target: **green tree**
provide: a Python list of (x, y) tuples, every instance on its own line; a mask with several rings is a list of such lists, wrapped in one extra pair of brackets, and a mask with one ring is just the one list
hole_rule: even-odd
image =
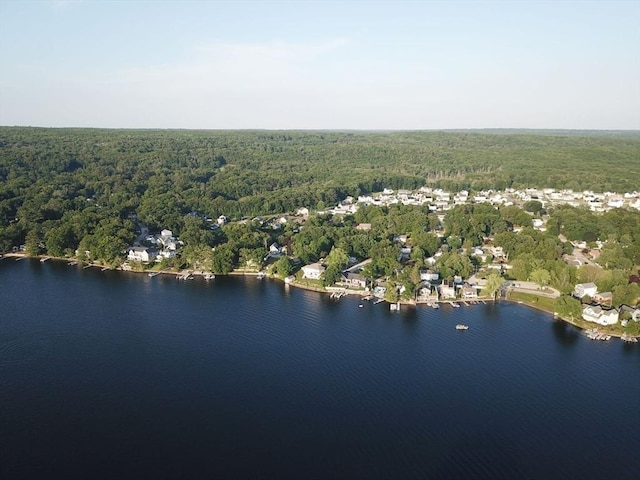
[(543, 206), (541, 202), (537, 200), (531, 200), (524, 203), (523, 208), (525, 211), (537, 214), (542, 210)]
[(539, 268), (532, 271), (529, 276), (528, 280), (537, 284), (542, 288), (543, 288), (550, 284), (551, 278), (550, 272), (545, 269)]
[(326, 258), (326, 262), (329, 267), (334, 266), (339, 270), (345, 267), (348, 263), (349, 258), (346, 252), (341, 248), (334, 245), (331, 250), (329, 254)]
[(293, 274), (295, 270), (295, 266), (291, 260), (288, 256), (283, 256), (274, 263), (272, 272), (281, 278), (285, 278)]
[(495, 300), (496, 294), (501, 287), (504, 282), (504, 278), (500, 274), (496, 272), (492, 272), (487, 276), (486, 280), (486, 284), (483, 289), (486, 294), (490, 296)]
[(625, 285), (620, 285), (613, 287), (612, 291), (613, 299), (613, 305), (617, 307), (623, 305), (634, 305), (637, 303), (640, 296), (640, 286), (636, 283), (629, 283)]
[(582, 312), (582, 307), (580, 301), (568, 295), (562, 295), (555, 300), (554, 308), (556, 312), (559, 316), (573, 320), (581, 318)]

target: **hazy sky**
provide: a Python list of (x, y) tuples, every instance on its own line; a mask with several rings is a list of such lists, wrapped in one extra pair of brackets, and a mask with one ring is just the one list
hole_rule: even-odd
[(48, 1), (0, 0), (0, 125), (237, 129), (398, 129), (513, 128), (640, 129), (640, 1), (458, 2), (294, 1)]

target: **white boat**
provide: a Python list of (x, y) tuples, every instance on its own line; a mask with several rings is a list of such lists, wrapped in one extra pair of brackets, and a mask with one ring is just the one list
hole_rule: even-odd
[(259, 279), (263, 279), (266, 275), (266, 273), (262, 271), (261, 271), (257, 274), (257, 278)]
[(457, 324), (455, 328), (457, 329), (455, 330), (468, 330), (469, 328), (469, 326), (464, 324)]
[(436, 309), (440, 308), (438, 303), (434, 303), (431, 305), (433, 309)]
[(452, 307), (456, 308), (460, 308), (460, 305), (457, 303), (453, 302), (451, 303)]
[(206, 274), (204, 275), (204, 279), (207, 280), (215, 279), (215, 274), (211, 273), (210, 274)]

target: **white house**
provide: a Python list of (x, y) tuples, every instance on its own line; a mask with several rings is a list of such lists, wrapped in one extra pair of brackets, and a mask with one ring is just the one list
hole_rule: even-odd
[(588, 296), (593, 297), (597, 292), (597, 286), (593, 283), (585, 283), (581, 284), (576, 284), (574, 290), (574, 295), (579, 298), (583, 298), (584, 296)]
[(597, 323), (604, 326), (611, 325), (618, 323), (619, 316), (619, 312), (615, 309), (609, 310), (604, 310), (600, 307), (596, 306), (587, 305), (583, 307), (582, 318), (587, 321)]
[(461, 289), (461, 294), (462, 298), (469, 299), (474, 299), (478, 297), (478, 291), (477, 287), (469, 285), (470, 284), (465, 284)]
[(431, 270), (421, 270), (420, 273), (420, 280), (429, 282), (438, 281), (439, 279), (439, 273)]
[(440, 297), (444, 299), (453, 298), (457, 297), (456, 296), (455, 287), (451, 285), (446, 284), (443, 280), (443, 282), (440, 286)]
[(310, 279), (320, 279), (321, 275), (325, 272), (325, 267), (318, 263), (314, 263), (312, 264), (306, 265), (302, 267), (303, 274), (303, 278)]
[(150, 258), (149, 252), (146, 247), (130, 247), (128, 253), (128, 260), (135, 261), (145, 262), (149, 262)]

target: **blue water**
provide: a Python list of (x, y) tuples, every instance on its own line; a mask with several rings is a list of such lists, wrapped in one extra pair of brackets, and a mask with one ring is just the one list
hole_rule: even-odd
[[(107, 272), (54, 262), (0, 260), (0, 478), (189, 478), (234, 479), (252, 478), (481, 479), (637, 479), (640, 468), (640, 347), (615, 341), (593, 343), (572, 327), (552, 320), (549, 315), (514, 304), (478, 305), (456, 309), (404, 308), (399, 312), (352, 297), (335, 301), (317, 293), (288, 288), (279, 282), (249, 278), (179, 281), (173, 277)], [(457, 322), (471, 325), (468, 331), (455, 331)]]

